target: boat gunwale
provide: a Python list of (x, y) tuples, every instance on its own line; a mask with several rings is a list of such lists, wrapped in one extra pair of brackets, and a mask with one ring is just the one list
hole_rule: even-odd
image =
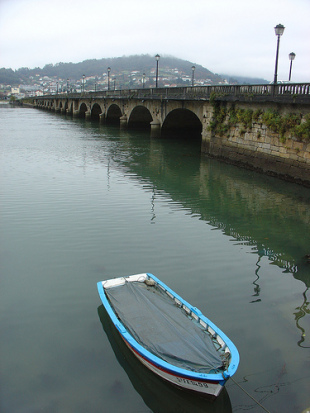
[[(210, 320), (202, 314), (200, 310), (190, 304), (155, 276), (150, 273), (144, 273), (135, 275), (123, 277), (116, 277), (116, 278), (98, 282), (97, 286), (100, 298), (113, 323), (123, 338), (133, 350), (134, 350), (143, 358), (158, 368), (176, 376), (182, 377), (194, 380), (215, 382), (223, 384), (236, 372), (239, 362), (239, 354), (237, 349), (230, 339)], [(184, 369), (173, 365), (156, 356), (146, 349), (136, 341), (116, 315), (106, 295), (104, 284), (110, 282), (113, 284), (106, 288), (111, 288), (123, 285), (126, 281), (131, 282), (137, 281), (144, 282), (140, 279), (152, 279), (167, 292), (171, 294), (173, 298), (181, 302), (183, 306), (187, 307), (190, 312), (194, 314), (201, 320), (217, 334), (222, 339), (229, 350), (231, 357), (230, 365), (221, 373), (200, 373)]]

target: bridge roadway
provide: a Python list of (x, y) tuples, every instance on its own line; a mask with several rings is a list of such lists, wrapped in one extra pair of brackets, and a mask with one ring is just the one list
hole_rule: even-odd
[(87, 119), (96, 119), (103, 123), (119, 123), (121, 127), (151, 127), (151, 136), (159, 136), (166, 133), (190, 131), (202, 137), (202, 148), (208, 147), (211, 137), (210, 124), (212, 120), (214, 107), (213, 100), (233, 102), (255, 109), (261, 104), (279, 108), (284, 107), (301, 106), (308, 107), (310, 103), (310, 83), (295, 84), (289, 83), (288, 84), (246, 85), (227, 85), (196, 87), (183, 87), (139, 89), (109, 90), (85, 93), (47, 95), (34, 98), (34, 106), (40, 108), (71, 115), (75, 117), (83, 117)]

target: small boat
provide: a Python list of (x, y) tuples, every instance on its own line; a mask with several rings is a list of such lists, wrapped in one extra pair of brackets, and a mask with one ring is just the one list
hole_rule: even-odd
[[(141, 363), (138, 359), (125, 343), (118, 331), (115, 327), (102, 303), (97, 309), (100, 321), (117, 361), (124, 371), (136, 392), (140, 395), (150, 412), (163, 413), (181, 413), (232, 413), (232, 408), (230, 399), (225, 386), (219, 396), (214, 400), (210, 397), (197, 397), (198, 393), (186, 391), (164, 380)], [(109, 406), (111, 411), (122, 411), (122, 406), (118, 404), (122, 401), (115, 400), (115, 410), (113, 405)], [(113, 388), (117, 391), (117, 384), (121, 386), (125, 385), (121, 376), (119, 376), (119, 380), (114, 383)], [(103, 360), (110, 357), (110, 352), (103, 355)], [(128, 410), (133, 411), (133, 406)], [(123, 411), (127, 410), (123, 408)]]
[(150, 370), (165, 380), (183, 389), (196, 392), (214, 398), (218, 396), (229, 378), (236, 372), (239, 364), (239, 354), (235, 346), (228, 337), (196, 308), (192, 306), (151, 273), (144, 273), (97, 282), (98, 291), (102, 302), (112, 322), (127, 346), (140, 361)]

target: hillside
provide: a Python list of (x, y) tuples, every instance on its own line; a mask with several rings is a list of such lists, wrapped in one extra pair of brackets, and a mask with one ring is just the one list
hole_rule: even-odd
[[(125, 81), (124, 76), (129, 73), (134, 72), (141, 76), (144, 72), (146, 76), (154, 76), (154, 71), (156, 67), (156, 61), (154, 56), (146, 55), (137, 55), (133, 56), (127, 56), (111, 58), (86, 60), (79, 63), (66, 63), (48, 64), (41, 68), (21, 68), (16, 70), (0, 68), (0, 84), (15, 86), (32, 83), (29, 81), (35, 77), (54, 77), (58, 79), (68, 79), (76, 81), (82, 78), (83, 74), (87, 77), (100, 77), (107, 72), (107, 67), (111, 67), (111, 74), (117, 78), (121, 78)], [(191, 80), (192, 72), (192, 66), (195, 65), (195, 80), (207, 80), (211, 83), (218, 83), (223, 81), (222, 77), (197, 64), (170, 56), (161, 56), (159, 63), (159, 72), (161, 79), (175, 73), (174, 77), (177, 84), (182, 84)]]

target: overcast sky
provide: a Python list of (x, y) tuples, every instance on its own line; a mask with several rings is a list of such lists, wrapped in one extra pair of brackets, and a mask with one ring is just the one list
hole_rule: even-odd
[(278, 80), (287, 80), (289, 72), (289, 53), (294, 52), (296, 57), (293, 63), (292, 80), (298, 82), (310, 82), (310, 0), (0, 0), (0, 67), (16, 69), (23, 67), (42, 67), (46, 64), (62, 62), (78, 62), (88, 59), (125, 56), (136, 54), (170, 55), (202, 65), (214, 73), (258, 77), (271, 81), (274, 75), (276, 48), (275, 26), (280, 23), (286, 27), (280, 42)]

